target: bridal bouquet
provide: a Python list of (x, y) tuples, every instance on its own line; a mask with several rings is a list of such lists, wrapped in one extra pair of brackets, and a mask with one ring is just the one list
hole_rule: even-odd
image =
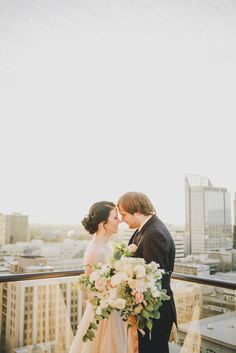
[(161, 281), (163, 273), (158, 264), (154, 262), (146, 264), (144, 259), (132, 257), (132, 254), (135, 250), (135, 245), (128, 246), (124, 244), (115, 244), (112, 256), (108, 258), (106, 264), (92, 265), (93, 271), (89, 276), (84, 274), (80, 276), (79, 283), (80, 287), (88, 290), (89, 296), (89, 302), (91, 303), (94, 313), (94, 322), (91, 322), (87, 331), (83, 337), (83, 341), (92, 340), (95, 335), (94, 333), (100, 320), (108, 318), (113, 310), (119, 310), (122, 320), (130, 322), (135, 322), (142, 334), (145, 334), (144, 329), (147, 328), (150, 334), (153, 326), (152, 320), (160, 317), (159, 309), (163, 301), (170, 299), (166, 293), (166, 289), (162, 289)]

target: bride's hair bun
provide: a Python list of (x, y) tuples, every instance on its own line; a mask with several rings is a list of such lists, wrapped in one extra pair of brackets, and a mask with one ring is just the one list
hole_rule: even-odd
[(85, 219), (82, 220), (82, 224), (87, 231), (91, 234), (95, 234), (97, 230), (98, 226), (98, 223), (97, 225), (95, 221), (94, 223), (94, 217), (93, 217), (90, 215), (87, 216), (83, 218)]
[(98, 225), (102, 222), (107, 222), (111, 211), (113, 209), (116, 207), (114, 203), (109, 201), (100, 201), (92, 205), (87, 216), (86, 215), (82, 221), (82, 224), (84, 227), (91, 235), (96, 233), (98, 229)]

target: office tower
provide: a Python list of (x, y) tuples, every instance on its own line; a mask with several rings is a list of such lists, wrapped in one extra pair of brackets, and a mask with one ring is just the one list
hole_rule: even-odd
[(29, 232), (28, 231), (28, 217), (27, 215), (23, 215), (20, 213), (12, 213), (14, 214), (4, 216), (6, 217), (6, 237), (5, 242), (6, 244), (20, 242), (27, 242), (29, 241), (28, 236)]
[(168, 229), (170, 232), (173, 238), (175, 245), (175, 261), (176, 261), (181, 258), (184, 258), (185, 254), (185, 233), (183, 228), (181, 227), (169, 225), (167, 225)]
[(226, 188), (218, 187), (214, 187), (208, 178), (204, 176), (190, 175), (185, 176), (185, 200), (186, 222), (186, 232), (190, 233), (191, 253), (206, 253), (211, 251), (226, 250), (232, 249), (232, 238), (230, 196)]
[(184, 233), (179, 231), (178, 233), (177, 231), (173, 234), (173, 238), (174, 240), (176, 253), (175, 254), (175, 261), (180, 258), (183, 258), (184, 256), (185, 245), (184, 242)]
[(5, 217), (4, 215), (0, 213), (0, 245), (6, 244), (5, 243), (5, 236), (6, 228), (5, 221)]
[(236, 248), (236, 194), (235, 192), (234, 207), (234, 222), (233, 237), (233, 246), (235, 250)]
[[(45, 348), (48, 345), (54, 344), (54, 353), (67, 353), (70, 346), (78, 324), (82, 314), (82, 301), (79, 297), (78, 289), (73, 287), (74, 278), (68, 277), (55, 279), (29, 280), (18, 282), (12, 282), (0, 284), (0, 293), (2, 296), (2, 301), (0, 311), (1, 316), (0, 319), (0, 346), (3, 353), (13, 352), (14, 349), (22, 347), (44, 345)], [(46, 349), (39, 352), (47, 352)]]

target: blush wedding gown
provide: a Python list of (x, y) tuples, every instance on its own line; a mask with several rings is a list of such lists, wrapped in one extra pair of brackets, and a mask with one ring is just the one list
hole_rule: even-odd
[[(69, 353), (127, 353), (134, 352), (131, 347), (130, 343), (130, 339), (128, 339), (127, 327), (127, 323), (122, 320), (118, 311), (112, 311), (108, 319), (105, 319), (99, 322), (98, 329), (94, 331), (95, 335), (92, 341), (88, 340), (84, 343), (83, 337), (87, 330), (91, 321), (93, 321), (93, 313), (91, 305), (88, 301), (82, 318), (71, 346)], [(86, 264), (105, 263), (106, 257), (112, 254), (111, 246), (109, 242), (104, 243), (98, 240), (94, 236), (85, 251), (83, 261), (85, 266)]]

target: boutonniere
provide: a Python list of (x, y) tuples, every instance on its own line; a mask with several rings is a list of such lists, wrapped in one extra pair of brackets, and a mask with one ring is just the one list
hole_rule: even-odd
[(137, 249), (137, 245), (133, 244), (130, 244), (128, 247), (128, 248), (132, 255), (134, 255)]

